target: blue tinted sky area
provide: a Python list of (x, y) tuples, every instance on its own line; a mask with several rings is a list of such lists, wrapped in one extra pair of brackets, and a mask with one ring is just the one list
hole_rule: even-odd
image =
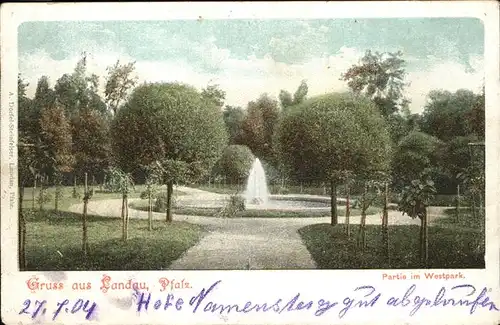
[(47, 74), (53, 83), (64, 73), (71, 72), (81, 52), (90, 52), (89, 71), (105, 76), (105, 68), (119, 59), (124, 62), (135, 61), (139, 78), (144, 81), (179, 81), (188, 83), (200, 88), (210, 83), (218, 83), (227, 93), (227, 104), (244, 106), (264, 92), (276, 97), (282, 88), (293, 92), (303, 78), (308, 81), (311, 95), (345, 90), (345, 83), (339, 80), (340, 74), (359, 59), (367, 49), (378, 51), (403, 51), (407, 64), (408, 96), (412, 101), (412, 110), (420, 111), (425, 103), (425, 96), (429, 90), (439, 88), (453, 90), (467, 88), (475, 91), (481, 88), (483, 81), (484, 28), (480, 20), (470, 18), (408, 19), (340, 19), (318, 20), (222, 20), (180, 21), (48, 22), (28, 22), (19, 26), (19, 72), (31, 83), (30, 92), (34, 91), (37, 78)]

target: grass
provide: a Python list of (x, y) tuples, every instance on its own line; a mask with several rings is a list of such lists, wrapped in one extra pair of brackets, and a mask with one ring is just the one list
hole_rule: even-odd
[[(329, 217), (331, 212), (327, 211), (284, 211), (262, 210), (244, 210), (236, 213), (235, 218), (282, 218), (286, 217), (290, 218)], [(173, 214), (203, 216), (210, 217), (214, 217), (219, 210), (219, 208), (188, 207), (187, 207), (178, 207), (173, 209)], [(148, 210), (148, 204), (147, 200), (137, 200), (129, 204), (129, 207), (137, 210), (146, 211)], [(367, 211), (368, 215), (377, 213), (381, 211), (379, 208), (370, 207)], [(359, 209), (351, 209), (351, 216), (359, 216), (361, 212)], [(338, 216), (345, 216), (345, 209), (338, 209)], [(155, 211), (158, 212), (165, 212), (163, 211)]]
[[(455, 226), (468, 228), (475, 229), (484, 229), (484, 222), (485, 224), (484, 215), (482, 218), (477, 210), (474, 216), (470, 208), (461, 208), (459, 211), (459, 216), (457, 221), (455, 213), (455, 208), (452, 208), (444, 210), (444, 214), (448, 217), (444, 218), (438, 218), (434, 223), (444, 226)], [(483, 210), (483, 216), (484, 214), (484, 208)]]
[(177, 259), (188, 249), (197, 243), (205, 233), (203, 227), (182, 222), (174, 222), (170, 224), (155, 221), (153, 231), (148, 231), (148, 221), (131, 219), (129, 225), (129, 239), (125, 242), (121, 240), (121, 219), (116, 218), (88, 216), (88, 230), (89, 254), (86, 260), (82, 254), (81, 245), (82, 232), (81, 215), (72, 213), (47, 211), (40, 212), (26, 211), (27, 225), (26, 253), (27, 259), (27, 270), (34, 271), (40, 271), (115, 270), (159, 270), (168, 268), (171, 262)]
[[(71, 205), (75, 204), (82, 203), (83, 193), (83, 187), (77, 187), (77, 191), (80, 195), (80, 198), (75, 198), (72, 196), (73, 192), (73, 187), (71, 186), (61, 187), (62, 191), (62, 196), (59, 201), (59, 210), (68, 212)], [(122, 193), (114, 193), (101, 191), (96, 188), (93, 197), (92, 195), (91, 201), (95, 200), (118, 199), (122, 198)], [(23, 201), (23, 209), (28, 209), (33, 208), (33, 189), (26, 186)], [(51, 200), (43, 204), (43, 208), (47, 210), (52, 210), (55, 206), (55, 195), (56, 187), (50, 187), (45, 190), (51, 195)], [(139, 198), (141, 193), (145, 190), (145, 185), (138, 185), (129, 194), (129, 198)], [(40, 191), (38, 187), (34, 193), (35, 200), (34, 205), (35, 209), (40, 208), (37, 200)], [(178, 196), (187, 194), (181, 191), (174, 190), (174, 194)]]
[[(303, 241), (316, 263), (319, 269), (398, 269), (421, 268), (418, 255), (419, 239), (419, 226), (409, 225), (389, 226), (390, 256), (390, 261), (385, 258), (382, 246), (381, 226), (375, 225), (366, 225), (366, 247), (364, 253), (356, 250), (356, 240), (357, 226), (352, 226), (351, 238), (347, 238), (343, 224), (333, 227), (328, 224), (316, 224), (300, 228), (299, 232)], [(429, 228), (429, 253), (428, 268), (484, 268), (484, 238), (480, 232), (466, 229), (459, 230), (433, 226)]]

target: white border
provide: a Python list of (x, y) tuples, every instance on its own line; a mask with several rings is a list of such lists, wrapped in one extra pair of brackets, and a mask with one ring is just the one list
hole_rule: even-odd
[[(486, 137), (486, 216), (486, 270), (465, 270), (467, 282), (479, 286), (487, 286), (493, 288), (490, 296), (500, 308), (499, 259), (499, 186), (500, 174), (496, 166), (500, 157), (499, 143), (500, 137), (499, 126), (500, 116), (498, 108), (499, 92), (499, 27), (498, 6), (494, 1), (447, 2), (300, 2), (280, 3), (276, 2), (238, 3), (134, 3), (21, 4), (13, 3), (4, 4), (1, 9), (1, 58), (2, 62), (1, 99), (1, 169), (2, 181), (1, 194), (2, 300), (2, 319), (7, 323), (22, 321), (17, 316), (21, 303), (29, 294), (24, 281), (33, 273), (17, 272), (16, 246), (17, 242), (17, 203), (13, 209), (9, 208), (9, 191), (17, 195), (17, 188), (9, 189), (9, 164), (18, 162), (9, 158), (9, 102), (14, 101), (17, 109), (17, 26), (26, 21), (71, 20), (134, 20), (205, 19), (337, 18), (404, 17), (476, 17), (483, 21), (485, 28)], [(406, 310), (398, 309), (377, 308), (350, 314), (348, 318), (338, 320), (335, 312), (331, 316), (315, 317), (305, 313), (289, 313), (278, 316), (267, 314), (231, 315), (224, 319), (215, 315), (180, 313), (158, 313), (136, 317), (136, 313), (115, 308), (98, 289), (101, 276), (106, 273), (116, 278), (126, 279), (133, 277), (143, 281), (154, 281), (162, 275), (189, 279), (195, 287), (193, 293), (219, 279), (224, 281), (215, 297), (226, 303), (233, 302), (237, 297), (245, 296), (236, 302), (243, 302), (249, 299), (264, 301), (279, 296), (293, 297), (297, 291), (312, 299), (321, 297), (339, 298), (341, 293), (349, 293), (356, 286), (370, 283), (391, 294), (400, 292), (406, 285), (401, 282), (381, 281), (382, 271), (346, 270), (342, 271), (315, 270), (311, 271), (266, 271), (116, 272), (65, 272), (68, 281), (91, 281), (95, 288), (92, 293), (84, 293), (79, 296), (100, 300), (99, 322), (128, 324), (143, 323), (241, 323), (256, 324), (279, 323), (287, 324), (310, 323), (345, 323), (396, 324), (400, 323), (473, 324), (496, 324), (500, 319), (499, 313), (479, 312), (470, 317), (463, 310), (447, 309), (432, 309), (410, 318)], [(421, 281), (418, 286), (422, 293), (435, 292), (440, 286), (450, 284), (433, 281)], [(60, 317), (58, 321), (68, 323), (83, 322), (82, 318)], [(44, 299), (61, 299), (62, 294), (45, 293)], [(68, 298), (78, 296), (75, 292), (65, 292)], [(407, 270), (407, 274), (418, 270)], [(41, 277), (48, 275), (38, 272)]]

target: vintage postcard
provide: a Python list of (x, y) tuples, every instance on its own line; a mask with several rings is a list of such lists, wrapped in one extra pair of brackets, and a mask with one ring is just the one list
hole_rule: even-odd
[(126, 3), (6, 4), (1, 9), (1, 169), (2, 321), (7, 324), (405, 324), (496, 324), (500, 323), (499, 210), (499, 21), (498, 3), (476, 2), (345, 2)]

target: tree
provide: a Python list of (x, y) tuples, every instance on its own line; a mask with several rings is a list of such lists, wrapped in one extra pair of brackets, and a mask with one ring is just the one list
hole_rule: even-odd
[(102, 176), (104, 170), (110, 165), (111, 145), (109, 135), (109, 121), (101, 114), (94, 110), (84, 109), (73, 118), (72, 128), (73, 144), (73, 151), (75, 158), (75, 168), (76, 174), (83, 177), (84, 173), (95, 176)]
[(132, 76), (135, 70), (135, 61), (125, 64), (121, 64), (118, 59), (115, 64), (106, 68), (108, 75), (106, 79), (105, 89), (104, 93), (107, 106), (112, 112), (115, 115), (121, 104), (127, 97), (129, 93), (135, 86), (138, 80), (138, 76)]
[(156, 163), (152, 163), (144, 168), (147, 172), (146, 185), (145, 197), (141, 196), (142, 199), (147, 198), (148, 200), (148, 215), (149, 231), (152, 231), (153, 203), (153, 198), (158, 192), (158, 185), (161, 181), (162, 171)]
[(420, 246), (419, 248), (421, 261), (424, 267), (427, 267), (428, 253), (428, 221), (427, 208), (429, 205), (436, 192), (434, 187), (434, 183), (429, 176), (424, 173), (418, 178), (413, 180), (407, 185), (406, 185), (401, 193), (401, 198), (398, 206), (398, 210), (412, 218), (418, 217), (421, 221), (420, 236)]
[(35, 158), (34, 135), (31, 131), (31, 111), (33, 106), (31, 100), (25, 96), (28, 85), (18, 74), (18, 166), (19, 197), (18, 226), (18, 262), (20, 270), (25, 270), (26, 266), (25, 243), (26, 245), (26, 222), (23, 209), (24, 190), (29, 181), (33, 178), (34, 173)]
[(48, 159), (45, 159), (44, 173), (55, 179), (56, 188), (55, 203), (55, 210), (58, 211), (58, 202), (61, 195), (60, 186), (62, 173), (71, 172), (74, 162), (74, 158), (72, 152), (72, 141), (71, 126), (61, 106), (52, 103), (52, 106), (46, 107), (42, 110), (40, 123), (41, 127), (41, 134), (42, 142), (45, 146), (48, 153)]
[(300, 84), (294, 94), (293, 99), (293, 105), (296, 105), (301, 103), (306, 99), (308, 92), (308, 86), (306, 80), (302, 80)]
[(47, 76), (42, 76), (38, 81), (36, 90), (34, 98), (34, 104), (37, 110), (41, 115), (41, 111), (45, 108), (53, 106), (55, 104), (56, 98), (54, 90), (50, 88)]
[(238, 184), (244, 181), (248, 176), (250, 169), (255, 158), (251, 151), (248, 147), (241, 145), (230, 145), (225, 148), (220, 159), (216, 165), (216, 173), (225, 177), (233, 184)]
[(293, 105), (293, 98), (290, 92), (283, 90), (281, 90), (279, 94), (279, 98), (281, 106), (281, 107), (283, 110)]
[(245, 118), (245, 111), (240, 107), (226, 105), (223, 113), (223, 117), (224, 121), (229, 137), (229, 144), (238, 144), (241, 139), (241, 132), (242, 124)]
[(477, 96), (472, 108), (467, 114), (466, 112), (466, 117), (468, 128), (468, 133), (476, 136), (484, 140), (485, 134), (485, 97), (484, 86), (481, 94)]
[(88, 207), (88, 203), (91, 198), (93, 193), (89, 190), (88, 185), (88, 177), (87, 173), (85, 173), (84, 178), (84, 194), (83, 198), (84, 206), (83, 204), (82, 225), (82, 249), (84, 257), (86, 258), (88, 253), (89, 248), (88, 245), (88, 238), (87, 219)]
[(220, 89), (219, 85), (215, 84), (211, 84), (202, 90), (201, 95), (204, 100), (212, 102), (215, 106), (221, 109), (222, 109), (226, 95), (226, 92), (221, 89)]
[[(163, 179), (167, 184), (167, 198), (170, 203), (174, 182), (187, 180), (194, 181), (200, 179), (208, 174), (220, 156), (227, 143), (227, 135), (223, 120), (222, 111), (211, 101), (207, 101), (197, 90), (190, 86), (177, 83), (149, 83), (136, 87), (128, 101), (118, 113), (112, 123), (111, 135), (116, 163), (126, 172), (134, 172), (152, 163), (158, 163), (163, 171)], [(167, 205), (167, 221), (171, 221), (171, 205)]]
[(442, 142), (437, 149), (437, 165), (444, 179), (438, 184), (436, 184), (439, 193), (446, 193), (454, 190), (459, 183), (458, 174), (465, 172), (468, 167), (470, 166), (471, 162), (470, 148), (469, 143), (479, 142), (480, 138), (474, 135), (467, 136), (458, 136), (453, 138), (446, 142)]
[(350, 94), (344, 94), (333, 93), (309, 99), (285, 112), (277, 128), (280, 157), (282, 161), (286, 163), (295, 177), (302, 179), (326, 180), (330, 181), (332, 208), (331, 213), (332, 225), (337, 224), (336, 201), (337, 184), (342, 180), (342, 175), (347, 171), (353, 171), (357, 176), (368, 175), (374, 172), (387, 170), (390, 157), (390, 140), (385, 121), (371, 101), (363, 97)]
[(126, 241), (128, 238), (128, 224), (129, 220), (128, 215), (128, 197), (130, 190), (134, 187), (134, 183), (130, 174), (125, 172), (117, 167), (111, 167), (106, 170), (106, 178), (109, 186), (117, 191), (122, 194), (122, 206), (121, 210), (122, 226), (122, 240)]
[(87, 55), (84, 51), (81, 58), (78, 62), (72, 74), (65, 74), (58, 79), (54, 87), (57, 100), (64, 108), (68, 117), (73, 117), (83, 110), (90, 109), (95, 110), (102, 114), (104, 114), (107, 110), (106, 104), (103, 101), (98, 94), (99, 82), (99, 77), (94, 74), (87, 75)]
[(438, 157), (437, 153), (440, 143), (438, 139), (425, 133), (418, 131), (411, 132), (401, 139), (395, 151), (392, 163), (393, 182), (396, 187), (400, 189), (406, 184), (410, 182), (415, 176), (420, 174), (426, 169), (437, 166)]
[(296, 105), (301, 103), (306, 99), (308, 91), (308, 86), (306, 80), (302, 80), (300, 84), (292, 97), (291, 93), (287, 91), (283, 90), (280, 91), (279, 98), (280, 103), (283, 110), (291, 106)]
[[(473, 132), (480, 133), (482, 132), (481, 128), (484, 128), (484, 115), (481, 111), (481, 107), (484, 107), (481, 101), (481, 95), (475, 95), (472, 91), (462, 89), (452, 93), (448, 91), (436, 90), (429, 92), (427, 102), (422, 115), (421, 124), (422, 131), (434, 136), (442, 140), (447, 141), (457, 136), (466, 136)], [(478, 120), (470, 119), (473, 115)], [(473, 123), (472, 128), (470, 123)]]
[(249, 147), (255, 156), (266, 162), (272, 162), (275, 158), (275, 152), (273, 146), (274, 131), (278, 121), (279, 115), (279, 110), (277, 101), (271, 98), (266, 94), (262, 94), (256, 101), (252, 101), (248, 103), (247, 113), (242, 125), (242, 134), (240, 143)]
[(407, 102), (403, 95), (405, 85), (405, 61), (402, 59), (403, 53), (400, 51), (393, 53), (386, 53), (374, 52), (367, 50), (365, 54), (361, 59), (359, 63), (352, 66), (341, 76), (341, 80), (348, 82), (348, 87), (356, 93), (362, 93), (371, 98), (380, 110), (381, 114), (386, 117), (398, 111), (400, 107), (405, 105)]

